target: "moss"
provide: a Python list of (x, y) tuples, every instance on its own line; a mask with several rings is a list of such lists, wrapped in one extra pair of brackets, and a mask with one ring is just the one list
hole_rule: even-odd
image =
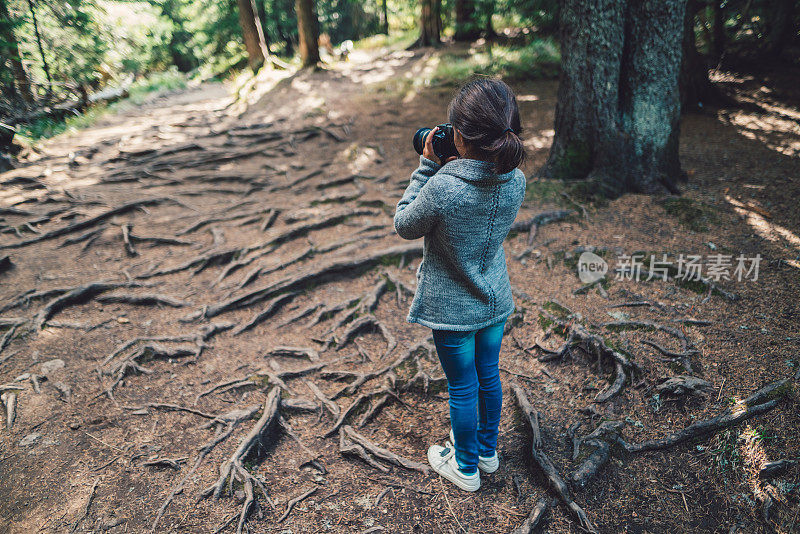
[(582, 179), (588, 175), (591, 170), (592, 164), (592, 150), (587, 142), (575, 140), (565, 146), (560, 158), (557, 159), (551, 170), (551, 174), (553, 178), (561, 180), (569, 180)]
[(386, 291), (391, 292), (396, 291), (397, 287), (394, 282), (390, 281), (392, 280), (387, 279), (386, 287)]
[(719, 223), (719, 218), (713, 207), (703, 202), (684, 197), (668, 197), (658, 202), (668, 215), (674, 217), (682, 224), (691, 230), (697, 232), (703, 232), (708, 231), (710, 225)]
[(546, 301), (543, 305), (544, 309), (549, 312), (561, 319), (566, 319), (571, 313), (571, 311), (556, 302), (552, 301)]
[(553, 321), (542, 314), (539, 314), (538, 320), (539, 326), (540, 324), (541, 329), (545, 331), (549, 329), (554, 323)]
[(564, 182), (557, 180), (544, 178), (536, 180), (529, 180), (526, 185), (525, 196), (525, 200), (529, 201), (550, 202), (563, 206), (569, 203), (561, 194), (567, 191), (567, 186)]

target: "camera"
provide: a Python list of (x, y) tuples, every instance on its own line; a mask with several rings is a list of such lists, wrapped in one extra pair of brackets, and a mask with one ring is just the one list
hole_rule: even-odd
[[(454, 139), (454, 130), (452, 124), (446, 123), (437, 125), (438, 130), (433, 136), (432, 143), (433, 151), (442, 163), (452, 156), (459, 157), (459, 154), (455, 146)], [(413, 145), (416, 152), (421, 155), (423, 151), (427, 135), (431, 132), (432, 128), (421, 128), (413, 135)]]

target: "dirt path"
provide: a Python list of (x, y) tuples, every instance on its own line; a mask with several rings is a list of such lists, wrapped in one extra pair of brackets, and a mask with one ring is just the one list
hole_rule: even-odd
[[(0, 382), (16, 400), (16, 422), (0, 435), (0, 532), (148, 532), (158, 518), (157, 532), (233, 532), (252, 491), (257, 503), (244, 528), (257, 532), (510, 532), (548, 491), (546, 481), (530, 464), (530, 435), (509, 385), (516, 379), (540, 414), (545, 450), (565, 476), (579, 466), (591, 449), (572, 459), (572, 435), (588, 435), (601, 421), (620, 420), (626, 440), (640, 443), (716, 415), (771, 381), (791, 376), (798, 371), (800, 242), (798, 134), (790, 120), (797, 108), (771, 101), (761, 109), (687, 117), (682, 124), (682, 160), (691, 177), (685, 201), (669, 203), (634, 195), (581, 212), (556, 185), (530, 181), (519, 222), (548, 210), (575, 210), (570, 218), (540, 227), (530, 247), (527, 231), (510, 235), (505, 248), (518, 308), (502, 345), (505, 397), (500, 447), (502, 465), (477, 494), (465, 494), (424, 472), (425, 450), (433, 440), (445, 440), (449, 428), (446, 392), (428, 329), (405, 322), (423, 241), (402, 241), (393, 231), (392, 215), (415, 164), (409, 138), (417, 127), (442, 121), (451, 90), (415, 86), (437, 56), (399, 52), (381, 59), (355, 54), (352, 62), (324, 72), (298, 74), (256, 89), (246, 112), (238, 118), (223, 87), (212, 84), (157, 100), (46, 146), (42, 159), (3, 175), (0, 193)], [(700, 441), (630, 456), (618, 452), (575, 497), (600, 532), (766, 532), (762, 505), (770, 494), (769, 522), (780, 532), (789, 532), (798, 508), (798, 466), (762, 482), (756, 475), (764, 461), (800, 457), (796, 403), (778, 401), (776, 407), (737, 428)], [(762, 255), (758, 280), (722, 280), (718, 285), (739, 300), (669, 281), (616, 280), (581, 292), (575, 266), (582, 247), (590, 246), (613, 266), (623, 253)], [(551, 140), (556, 81), (517, 84), (530, 157), (528, 175), (544, 161)], [(567, 315), (555, 302), (571, 311), (570, 324), (584, 324), (633, 361), (616, 391), (614, 358), (595, 359), (578, 350), (545, 363), (536, 343), (556, 349), (561, 343), (551, 320)], [(672, 362), (645, 340), (679, 352), (681, 335), (601, 326), (609, 321), (650, 321), (679, 329), (691, 352)], [(709, 383), (703, 394), (671, 397), (656, 387), (669, 377), (690, 373)], [(578, 531), (570, 513), (561, 506), (547, 513), (550, 532)], [(230, 490), (220, 466), (240, 477)], [(386, 461), (374, 445), (401, 457)], [(246, 448), (248, 435), (267, 444)], [(287, 513), (289, 500), (306, 495)], [(206, 489), (222, 498), (200, 498)]]

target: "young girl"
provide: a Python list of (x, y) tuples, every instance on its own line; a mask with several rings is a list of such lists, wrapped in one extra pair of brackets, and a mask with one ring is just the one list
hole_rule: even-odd
[(451, 426), (450, 439), (444, 446), (432, 445), (428, 451), (428, 460), (436, 472), (463, 489), (473, 492), (481, 487), (479, 469), (487, 473), (495, 472), (499, 464), (496, 450), (502, 395), (498, 364), (505, 322), (514, 309), (503, 244), (524, 197), (527, 180), (518, 167), (525, 157), (518, 108), (512, 89), (502, 81), (483, 78), (468, 83), (460, 89), (449, 106), (449, 120), (454, 129), (454, 141), (460, 157), (441, 162), (433, 152), (432, 139), (435, 128), (427, 137), (420, 163), (396, 209), (394, 225), (399, 236), (408, 240), (424, 237), (423, 258), (417, 270), (418, 285), (406, 320), (431, 327), (439, 359), (448, 381)]

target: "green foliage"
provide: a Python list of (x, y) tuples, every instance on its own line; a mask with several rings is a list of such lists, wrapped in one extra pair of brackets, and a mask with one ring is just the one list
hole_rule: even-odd
[(558, 45), (553, 38), (538, 38), (523, 46), (515, 46), (503, 45), (491, 42), (480, 47), (473, 48), (460, 53), (450, 53), (444, 54), (430, 80), (430, 84), (447, 85), (457, 85), (476, 75), (497, 76), (513, 80), (548, 78), (557, 76), (560, 64), (560, 54)]
[(124, 108), (128, 106), (141, 104), (152, 92), (167, 91), (186, 87), (186, 77), (177, 72), (174, 68), (164, 72), (156, 73), (149, 77), (140, 79), (132, 84), (129, 90), (129, 98), (109, 105), (101, 104), (90, 107), (82, 114), (69, 116), (62, 120), (56, 120), (46, 116), (29, 123), (18, 126), (17, 136), (24, 142), (30, 143), (55, 136), (67, 131), (76, 131), (90, 126), (107, 114)]

